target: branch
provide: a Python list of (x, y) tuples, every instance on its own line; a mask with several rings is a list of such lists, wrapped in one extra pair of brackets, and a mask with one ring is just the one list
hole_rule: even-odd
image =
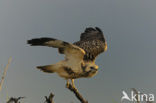
[(8, 63), (5, 68), (4, 71), (4, 72), (1, 79), (0, 84), (0, 92), (2, 89), (2, 87), (4, 80), (6, 74), (9, 66), (12, 60), (12, 58), (9, 58)]
[(46, 100), (45, 102), (48, 103), (54, 103), (53, 99), (54, 95), (52, 92), (49, 96), (50, 97), (45, 96)]
[(81, 103), (87, 103), (89, 102), (85, 100), (75, 87), (74, 87), (70, 84), (67, 86), (66, 86), (69, 90), (73, 92), (77, 98)]
[(19, 100), (20, 100), (26, 97), (21, 97), (15, 98), (11, 97), (7, 102), (8, 103), (12, 103), (12, 102), (16, 103), (20, 103)]

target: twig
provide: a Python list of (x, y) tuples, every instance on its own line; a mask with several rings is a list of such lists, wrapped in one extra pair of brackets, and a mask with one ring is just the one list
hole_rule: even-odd
[(74, 87), (70, 84), (67, 86), (66, 86), (69, 90), (73, 92), (77, 98), (81, 103), (87, 103), (89, 102), (85, 100), (75, 87)]
[(138, 92), (135, 88), (131, 88), (136, 95), (137, 95), (136, 98), (137, 99), (137, 103), (141, 103), (140, 102), (138, 99)]
[(54, 95), (52, 92), (49, 96), (50, 97), (45, 96), (46, 100), (45, 103), (54, 103), (53, 99)]
[(11, 97), (7, 102), (8, 103), (12, 103), (12, 102), (16, 103), (20, 103), (19, 100), (20, 100), (26, 97), (21, 97), (15, 98)]
[(2, 89), (2, 87), (4, 80), (6, 74), (9, 66), (12, 60), (12, 58), (9, 58), (8, 63), (5, 68), (0, 82), (0, 92)]

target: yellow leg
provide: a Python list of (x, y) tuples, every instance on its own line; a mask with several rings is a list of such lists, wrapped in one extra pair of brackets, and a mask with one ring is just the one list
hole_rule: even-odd
[(74, 79), (71, 79), (71, 83), (73, 87), (74, 88), (75, 88)]
[(66, 87), (69, 87), (69, 83), (70, 85), (68, 78), (67, 80)]

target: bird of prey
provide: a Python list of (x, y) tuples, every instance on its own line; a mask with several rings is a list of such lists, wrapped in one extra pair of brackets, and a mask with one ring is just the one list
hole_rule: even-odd
[(66, 79), (67, 81), (67, 87), (69, 84), (69, 80), (71, 80), (71, 84), (74, 88), (75, 87), (74, 83), (74, 79), (81, 78), (93, 77), (97, 73), (98, 69), (98, 67), (95, 63), (95, 60), (98, 55), (103, 52), (107, 50), (107, 44), (102, 31), (100, 28), (96, 27), (95, 28), (89, 27), (88, 29), (87, 27), (83, 33), (81, 33), (80, 40), (74, 43), (70, 43), (60, 40), (53, 38), (41, 37), (43, 38), (35, 38), (27, 41), (27, 43), (31, 45), (32, 46), (46, 46), (56, 48), (58, 48), (59, 53), (65, 55), (65, 59), (55, 64), (48, 65), (42, 66), (37, 66), (37, 69), (39, 69), (44, 72), (49, 73), (56, 73), (61, 77)]

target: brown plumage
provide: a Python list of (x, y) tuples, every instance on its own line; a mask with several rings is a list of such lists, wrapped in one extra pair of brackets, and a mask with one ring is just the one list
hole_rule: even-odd
[(100, 28), (96, 27), (95, 28), (89, 27), (90, 28), (86, 28), (86, 30), (82, 33), (80, 37), (80, 41), (78, 41), (72, 44), (76, 45), (84, 50), (87, 53), (84, 56), (84, 60), (87, 61), (94, 61), (97, 56), (101, 53), (107, 50), (107, 44), (102, 31)]
[[(80, 37), (80, 41), (78, 41), (72, 44), (64, 41), (53, 38), (49, 38), (45, 37), (32, 39), (26, 42), (32, 46), (46, 46), (56, 48), (58, 48), (59, 52), (60, 53), (65, 55), (65, 60), (63, 60), (55, 64), (48, 65), (44, 66), (37, 66), (37, 68), (44, 72), (49, 73), (57, 73), (59, 76), (64, 78), (68, 80), (69, 79), (73, 80), (72, 81), (72, 85), (74, 86), (74, 79), (79, 78), (86, 77), (84, 78), (91, 77), (92, 77), (96, 75), (98, 71), (98, 66), (94, 63), (96, 57), (101, 53), (107, 50), (107, 44), (102, 32), (98, 27), (94, 28), (93, 28), (89, 27), (91, 28), (86, 28), (86, 30), (82, 33)], [(69, 83), (68, 81), (67, 84)]]

